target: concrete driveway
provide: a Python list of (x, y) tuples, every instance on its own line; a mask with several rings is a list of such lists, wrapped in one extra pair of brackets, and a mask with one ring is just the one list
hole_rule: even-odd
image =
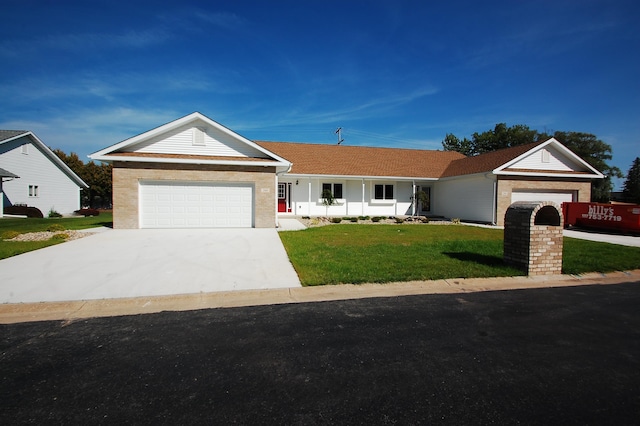
[(288, 258), (275, 229), (237, 229), (110, 230), (72, 241), (6, 259), (0, 261), (0, 303), (14, 303), (81, 300), (214, 292), (236, 290), (300, 287), (300, 282)]

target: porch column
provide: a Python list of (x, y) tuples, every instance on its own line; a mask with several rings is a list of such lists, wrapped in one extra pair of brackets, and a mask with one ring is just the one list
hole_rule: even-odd
[(365, 216), (365, 181), (366, 180), (362, 179), (362, 202), (361, 207), (362, 205), (362, 211), (361, 215), (364, 216)]
[(416, 186), (415, 181), (412, 181), (412, 215), (415, 216), (416, 216), (416, 207), (417, 203), (416, 196)]
[(311, 190), (312, 188), (311, 177), (309, 177), (308, 186), (308, 216), (311, 216)]

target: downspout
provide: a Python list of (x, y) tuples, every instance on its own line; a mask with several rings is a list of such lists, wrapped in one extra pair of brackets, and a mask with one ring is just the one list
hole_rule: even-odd
[(279, 227), (278, 216), (278, 190), (279, 176), (283, 175), (290, 172), (292, 170), (293, 164), (289, 162), (289, 165), (287, 169), (283, 171), (279, 172), (276, 171), (275, 182), (275, 192), (274, 197), (275, 201), (274, 205), (275, 213), (275, 225), (277, 229)]

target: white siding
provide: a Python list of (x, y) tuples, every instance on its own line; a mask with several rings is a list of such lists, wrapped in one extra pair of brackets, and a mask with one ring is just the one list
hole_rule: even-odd
[[(291, 177), (278, 180), (281, 182), (292, 182), (292, 212), (298, 215), (321, 216), (359, 216), (363, 215), (376, 216), (410, 215), (412, 211), (411, 199), (413, 188), (412, 182), (402, 181), (378, 181), (364, 180), (364, 205), (363, 201), (363, 179), (346, 180), (333, 178), (308, 178), (304, 177), (296, 179)], [(343, 183), (343, 199), (337, 204), (327, 207), (321, 203), (321, 193), (322, 183)], [(394, 201), (374, 201), (374, 184), (394, 184)]]
[(494, 179), (488, 179), (483, 175), (478, 176), (468, 177), (440, 181), (435, 184), (432, 193), (432, 210), (434, 214), (450, 218), (491, 223), (494, 219)]
[[(191, 123), (134, 145), (128, 148), (127, 152), (170, 154), (243, 157), (266, 157), (265, 154), (219, 130), (201, 123)], [(198, 143), (198, 133), (205, 144)], [(199, 128), (205, 131), (204, 136)]]
[[(23, 137), (0, 145), (0, 167), (1, 167), (21, 177), (4, 183), (3, 188), (5, 196), (9, 203), (5, 202), (5, 207), (11, 204), (26, 204), (40, 209), (46, 218), (51, 208), (64, 215), (69, 215), (80, 208), (80, 188), (27, 137)], [(29, 197), (29, 185), (38, 186), (38, 197)], [(28, 154), (22, 154), (22, 147), (25, 143), (29, 145), (27, 150)]]
[[(531, 154), (517, 162), (509, 166), (509, 168), (522, 169), (543, 170), (566, 171), (580, 170), (583, 169), (561, 153), (556, 149), (550, 146), (546, 146), (531, 153)], [(543, 161), (544, 156), (543, 151), (548, 152), (548, 162)]]

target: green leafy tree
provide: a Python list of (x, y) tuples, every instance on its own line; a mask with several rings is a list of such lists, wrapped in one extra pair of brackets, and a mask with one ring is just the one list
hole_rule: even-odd
[[(613, 187), (612, 178), (623, 176), (619, 168), (607, 164), (612, 158), (612, 147), (599, 139), (594, 135), (589, 133), (556, 131), (552, 136), (595, 168), (606, 176), (604, 179), (593, 179), (591, 186), (591, 196), (593, 201), (606, 202), (610, 200), (611, 192)], [(461, 140), (453, 134), (447, 134), (442, 143), (444, 149), (457, 151), (469, 156), (477, 155), (502, 149), (535, 142), (541, 142), (549, 139), (551, 135), (531, 129), (527, 126), (519, 124), (509, 127), (504, 123), (498, 123), (493, 129), (480, 133), (473, 133), (471, 140), (465, 139)]]
[(616, 177), (620, 178), (624, 177), (620, 169), (614, 166), (610, 166), (608, 163), (612, 158), (612, 146), (598, 139), (595, 135), (589, 133), (556, 131), (553, 136), (557, 140), (596, 169), (605, 175), (605, 179), (593, 179), (591, 186), (591, 197), (592, 201), (601, 202), (609, 202), (611, 198), (611, 192), (613, 188), (612, 178)]
[(627, 174), (627, 176), (623, 186), (623, 193), (625, 201), (633, 203), (640, 204), (640, 157), (636, 157), (632, 165)]
[(75, 173), (90, 187), (81, 191), (81, 206), (88, 206), (93, 208), (110, 206), (112, 198), (112, 166), (105, 164), (98, 165), (90, 161), (85, 164), (80, 159), (77, 154), (73, 152), (69, 155), (58, 149), (54, 149), (53, 152)]

